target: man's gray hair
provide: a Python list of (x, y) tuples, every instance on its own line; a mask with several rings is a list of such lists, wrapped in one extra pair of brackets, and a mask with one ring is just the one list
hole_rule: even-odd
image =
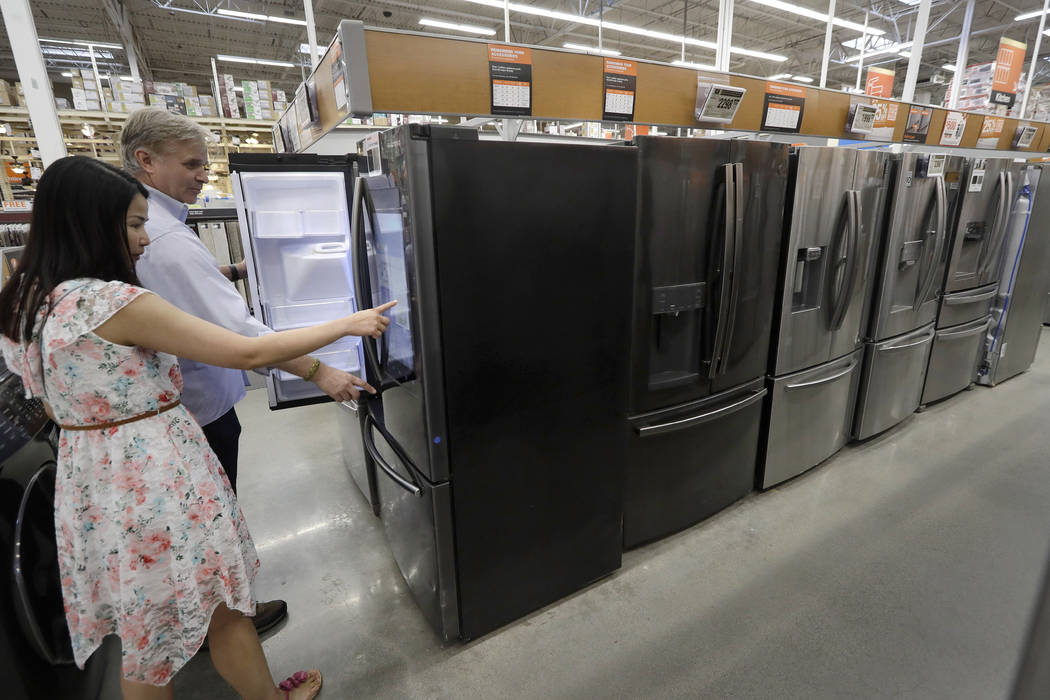
[(205, 145), (211, 138), (210, 132), (200, 125), (187, 117), (172, 113), (162, 107), (150, 107), (135, 111), (128, 118), (120, 134), (120, 143), (123, 165), (128, 172), (136, 174), (142, 171), (136, 157), (136, 151), (143, 149), (158, 154), (169, 152), (177, 142), (197, 141)]

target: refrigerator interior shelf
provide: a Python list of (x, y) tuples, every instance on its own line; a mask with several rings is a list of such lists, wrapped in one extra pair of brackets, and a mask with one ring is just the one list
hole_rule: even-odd
[[(360, 354), (355, 346), (334, 351), (310, 353), (312, 357), (319, 359), (322, 363), (339, 370), (361, 376)], [(277, 374), (280, 381), (285, 382), (300, 381), (301, 378), (283, 370), (279, 370)]]
[(319, 236), (346, 236), (348, 232), (346, 228), (347, 215), (345, 209), (325, 209), (321, 210), (257, 210), (252, 212), (254, 233), (257, 238), (297, 238)]
[(275, 330), (284, 330), (301, 327), (350, 315), (354, 310), (351, 296), (344, 299), (320, 302), (297, 304), (266, 306), (269, 325)]

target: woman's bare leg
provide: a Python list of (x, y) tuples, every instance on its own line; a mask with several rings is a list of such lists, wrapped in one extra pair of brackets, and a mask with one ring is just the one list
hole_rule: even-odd
[[(223, 603), (216, 608), (211, 620), (208, 634), (210, 653), (213, 664), (221, 676), (246, 700), (269, 700), (284, 697), (284, 692), (276, 687), (251, 619), (236, 611), (232, 611)], [(309, 680), (289, 693), (291, 700), (308, 700), (314, 697), (320, 689), (321, 681), (319, 672), (311, 671)]]
[(173, 690), (173, 685), (170, 681), (166, 686), (157, 686), (141, 683), (129, 681), (121, 678), (120, 684), (123, 700), (170, 700), (174, 697)]

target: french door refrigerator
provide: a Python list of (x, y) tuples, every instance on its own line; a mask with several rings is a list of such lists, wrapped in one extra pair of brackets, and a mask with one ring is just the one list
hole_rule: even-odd
[(630, 439), (624, 496), (623, 539), (627, 548), (682, 530), (722, 509), (753, 490), (772, 317), (788, 165), (788, 146), (756, 141), (638, 137), (633, 148), (637, 158), (637, 215), (633, 326), (631, 346)]
[[(306, 326), (348, 315), (359, 309), (355, 301), (350, 249), (350, 200), (356, 156), (322, 156), (310, 154), (230, 154), (230, 167), (251, 297), (255, 301), (253, 313), (263, 323), (276, 331)], [(267, 388), (270, 408), (284, 408), (330, 400), (316, 385), (274, 367), (268, 371)], [(360, 428), (342, 429), (344, 460), (357, 486), (375, 510), (374, 479), (369, 480), (370, 465), (360, 441)], [(360, 338), (345, 338), (312, 354), (326, 364), (366, 379)], [(340, 423), (345, 426), (359, 423), (356, 401), (335, 405)]]
[(1023, 183), (1022, 165), (1003, 158), (974, 159), (970, 164), (960, 197), (959, 213), (945, 279), (945, 293), (940, 304), (934, 339), (921, 400), (923, 405), (946, 398), (970, 386), (975, 382), (990, 318), (991, 309), (998, 291), (1001, 257), (1010, 219), (1018, 202), (1018, 196)]
[(880, 242), (890, 176), (888, 153), (843, 148), (803, 147), (793, 151), (780, 275), (782, 284), (769, 367), (769, 403), (765, 439), (760, 456), (758, 486), (768, 488), (804, 472), (837, 452), (850, 438), (863, 357), (863, 339), (874, 282), (872, 249)]
[(380, 395), (366, 401), (365, 445), (378, 467), (381, 520), (394, 556), (414, 598), (442, 639), (472, 639), (571, 593), (621, 566), (622, 482), (627, 429), (626, 414), (635, 164), (628, 148), (479, 141), (474, 130), (411, 125), (383, 132), (368, 145), (369, 171), (356, 182), (353, 214), (358, 293), (371, 307), (396, 299), (389, 328), (379, 341), (365, 340), (366, 357)]
[(956, 156), (907, 153), (894, 160), (895, 170), (891, 212), (876, 262), (876, 283), (864, 351), (864, 362), (854, 423), (854, 438), (865, 439), (889, 429), (916, 411), (919, 405), (926, 368), (935, 332), (938, 303), (941, 294), (949, 249), (948, 244), (955, 206), (965, 174), (966, 159)]
[(984, 359), (978, 375), (978, 382), (993, 386), (1028, 369), (1034, 360), (1042, 330), (1043, 316), (1050, 287), (1050, 175), (1046, 164), (1029, 167), (1025, 172), (1027, 192), (1018, 198), (1018, 206), (1024, 206), (1024, 211), (1012, 218), (1000, 268), (1000, 287), (992, 312), (992, 321), (985, 344)]

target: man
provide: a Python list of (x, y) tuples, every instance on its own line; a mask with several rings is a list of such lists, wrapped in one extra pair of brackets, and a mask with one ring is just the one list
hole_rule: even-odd
[[(123, 166), (149, 189), (147, 231), (151, 242), (135, 267), (142, 284), (182, 310), (243, 335), (257, 335), (271, 331), (253, 317), (232, 282), (247, 276), (244, 262), (222, 267), (185, 222), (188, 209), (208, 181), (207, 140), (211, 135), (194, 121), (161, 108), (147, 108), (134, 112), (126, 122), (120, 137)], [(241, 429), (234, 407), (245, 395), (242, 372), (179, 359), (184, 381), (182, 402), (202, 426), (205, 435), (236, 491), (238, 441)], [(359, 378), (304, 356), (277, 366), (281, 369), (313, 382), (337, 402), (359, 398), (359, 388), (375, 393), (373, 388)], [(278, 600), (258, 604), (254, 624), (260, 633), (270, 629), (286, 616), (286, 603)]]

